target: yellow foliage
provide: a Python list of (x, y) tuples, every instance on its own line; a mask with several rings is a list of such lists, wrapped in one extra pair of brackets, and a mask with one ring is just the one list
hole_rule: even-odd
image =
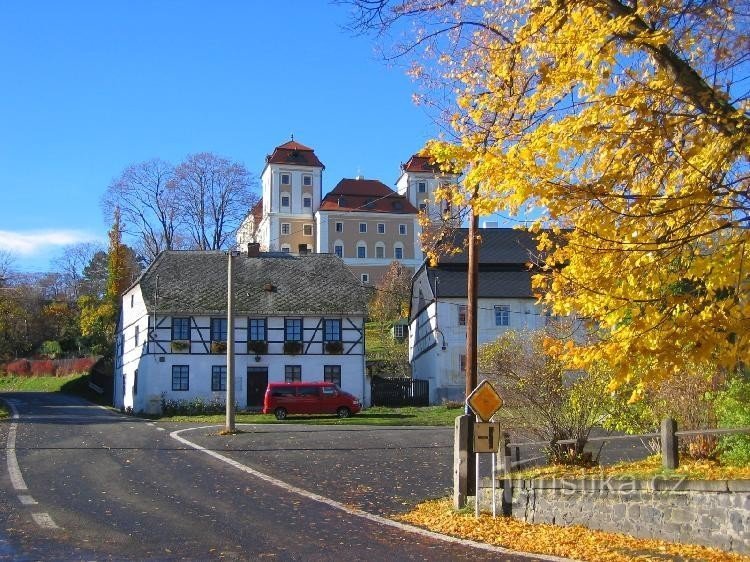
[(684, 560), (747, 561), (749, 557), (701, 546), (677, 544), (655, 539), (639, 539), (623, 534), (591, 530), (581, 526), (564, 527), (544, 524), (530, 524), (508, 517), (494, 518), (485, 513), (476, 519), (473, 514), (454, 511), (449, 500), (436, 500), (420, 504), (412, 511), (399, 518), (404, 521), (424, 527), (432, 531), (526, 552), (566, 557), (579, 560), (594, 561), (618, 561), (680, 559)]
[(502, 211), (513, 215), (535, 206), (543, 213), (532, 229), (549, 228), (562, 235), (540, 239), (545, 269), (534, 281), (545, 305), (556, 315), (574, 314), (586, 321), (591, 337), (559, 351), (572, 366), (583, 367), (602, 361), (614, 365), (615, 386), (638, 373), (644, 386), (679, 373), (688, 362), (710, 361), (726, 369), (750, 363), (750, 253), (748, 155), (750, 148), (750, 122), (746, 108), (732, 104), (726, 92), (741, 100), (748, 76), (741, 76), (748, 37), (745, 11), (734, 9), (731, 0), (715, 0), (710, 8), (687, 11), (683, 2), (659, 0), (642, 4), (572, 0), (564, 3), (545, 0), (459, 0), (449, 3), (424, 1), (420, 10), (408, 11), (409, 2), (399, 3), (403, 13), (434, 17), (444, 28), (461, 29), (462, 33), (445, 33), (442, 53), (437, 38), (429, 46), (438, 53), (444, 80), (457, 85), (455, 106), (447, 113), (457, 141), (434, 140), (426, 148), (437, 162), (464, 170), (463, 190), (441, 195), (473, 208), (478, 215)]

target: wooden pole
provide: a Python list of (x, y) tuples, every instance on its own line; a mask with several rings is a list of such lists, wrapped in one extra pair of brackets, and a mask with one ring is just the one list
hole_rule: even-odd
[(468, 241), (467, 309), (466, 362), (466, 386), (465, 391), (467, 396), (477, 387), (477, 317), (478, 277), (479, 249), (477, 245), (477, 240), (479, 217), (472, 207)]

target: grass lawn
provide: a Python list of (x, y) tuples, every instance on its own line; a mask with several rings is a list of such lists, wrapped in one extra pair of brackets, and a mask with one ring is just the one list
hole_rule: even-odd
[(12, 392), (16, 391), (23, 392), (32, 392), (36, 391), (43, 392), (61, 392), (64, 386), (75, 381), (86, 375), (75, 374), (61, 377), (49, 376), (14, 376), (12, 375), (0, 377), (0, 392)]
[[(273, 415), (238, 413), (236, 417), (236, 424), (290, 424), (301, 423), (313, 425), (365, 425), (388, 426), (453, 426), (455, 418), (463, 413), (460, 408), (449, 408), (441, 406), (392, 408), (380, 407), (371, 407), (347, 419), (340, 419), (334, 415), (297, 416), (291, 415), (282, 421), (278, 421)], [(212, 424), (223, 424), (226, 418), (223, 414), (211, 415), (161, 417), (161, 421), (169, 421)]]

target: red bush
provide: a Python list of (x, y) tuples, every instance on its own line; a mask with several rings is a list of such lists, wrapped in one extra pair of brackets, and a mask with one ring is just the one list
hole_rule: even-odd
[(6, 370), (8, 374), (19, 376), (25, 376), (30, 374), (31, 370), (31, 365), (29, 361), (25, 359), (18, 359), (11, 362), (6, 365)]
[(56, 371), (56, 367), (53, 361), (48, 359), (42, 360), (35, 360), (31, 361), (31, 374), (35, 376), (54, 376)]
[(95, 362), (95, 358), (91, 357), (86, 358), (66, 359), (55, 361), (57, 369), (57, 376), (65, 376), (73, 374), (87, 374)]

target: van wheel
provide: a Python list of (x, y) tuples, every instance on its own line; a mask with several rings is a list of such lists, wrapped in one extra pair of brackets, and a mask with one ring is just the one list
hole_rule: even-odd
[(274, 413), (277, 420), (284, 420), (287, 416), (287, 410), (284, 408), (280, 407), (275, 409)]
[(337, 416), (340, 418), (346, 418), (350, 417), (351, 413), (349, 409), (346, 407), (341, 407), (337, 409)]

